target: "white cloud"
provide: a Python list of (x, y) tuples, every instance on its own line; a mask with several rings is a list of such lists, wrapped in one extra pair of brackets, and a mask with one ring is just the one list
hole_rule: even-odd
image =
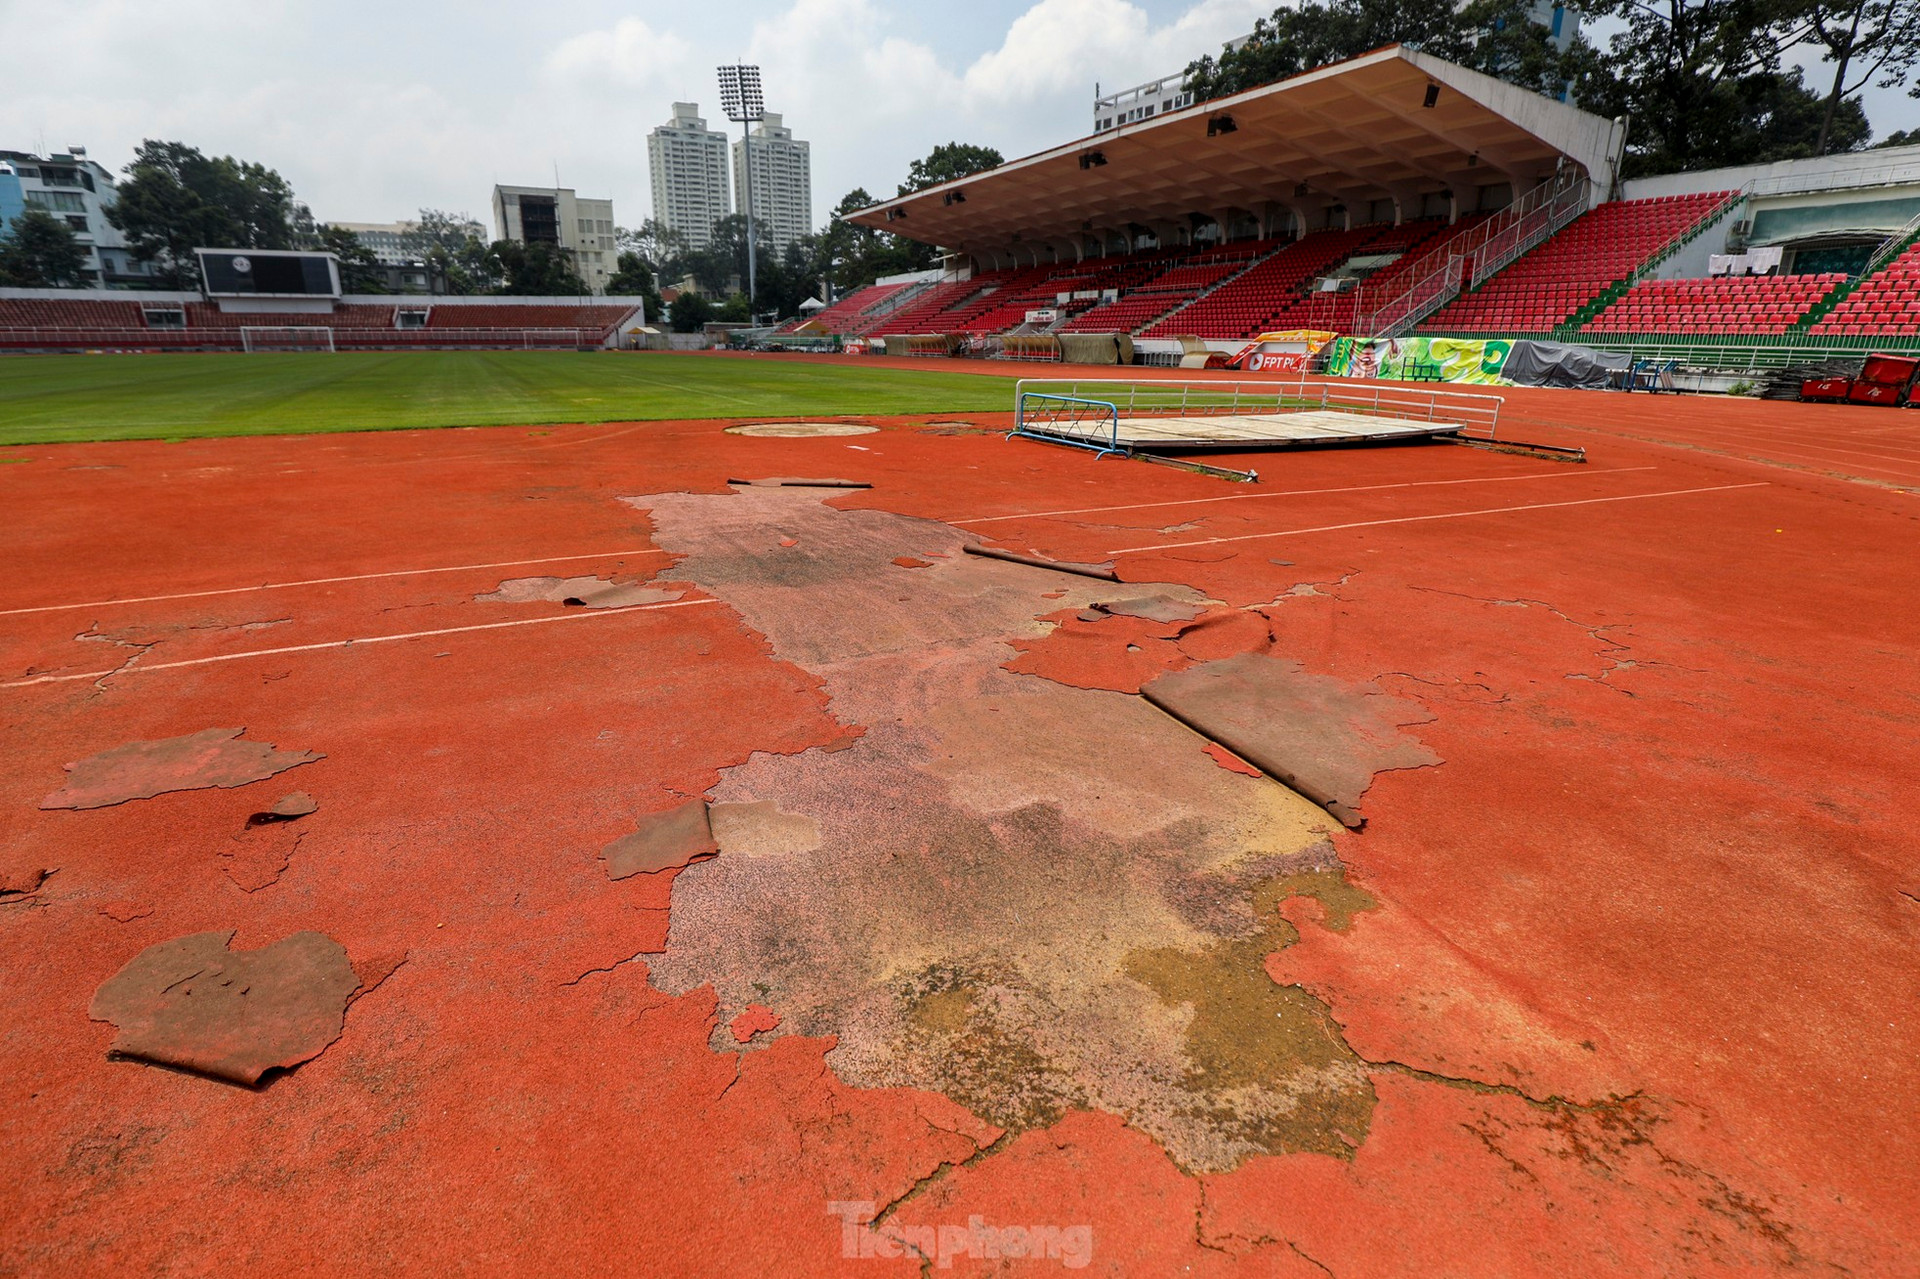
[(548, 54), (542, 66), (548, 82), (569, 86), (640, 90), (656, 88), (688, 63), (692, 52), (688, 43), (676, 34), (657, 32), (642, 19), (632, 17), (620, 19), (610, 30), (585, 32), (565, 40)]
[(741, 57), (762, 64), (768, 105), (812, 145), (816, 218), (854, 186), (889, 195), (914, 158), (949, 140), (991, 145), (1014, 158), (1088, 133), (1095, 81), (1111, 89), (1175, 69), (1250, 27), (1274, 0), (1030, 0), (1009, 20), (1004, 4), (979, 4), (978, 13), (866, 0), (750, 0), (745, 6), (635, 6), (628, 0), (574, 0), (529, 25), (521, 11), (442, 0), (336, 0), (324, 7), (284, 0), (0, 0), (0, 49), (62, 49), (62, 58), (11, 58), (0, 98), (0, 149), (85, 144), (102, 163), (123, 166), (143, 137), (180, 139), (210, 152), (257, 160), (280, 170), (321, 218), (376, 221), (407, 217), (424, 204), (485, 214), (494, 182), (548, 182), (557, 164), (563, 184), (615, 200), (620, 221), (633, 225), (649, 214), (645, 132), (667, 118), (673, 100), (695, 100), (717, 121), (713, 66)]

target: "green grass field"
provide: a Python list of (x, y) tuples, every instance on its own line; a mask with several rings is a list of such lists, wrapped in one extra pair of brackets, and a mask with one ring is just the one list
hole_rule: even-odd
[(653, 353), (417, 351), (368, 353), (202, 354), (0, 357), (0, 444), (306, 433), (455, 426), (740, 417), (954, 412), (1011, 409), (1013, 385), (1004, 378), (943, 372)]

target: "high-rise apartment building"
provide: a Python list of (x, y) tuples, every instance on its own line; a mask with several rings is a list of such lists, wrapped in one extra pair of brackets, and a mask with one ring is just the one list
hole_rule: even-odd
[(571, 255), (577, 272), (595, 295), (604, 294), (608, 280), (618, 271), (613, 206), (611, 199), (580, 199), (572, 188), (495, 186), (493, 200), (496, 238), (528, 244), (542, 242), (556, 245)]
[(737, 210), (745, 212), (749, 191), (757, 240), (778, 256), (788, 244), (808, 234), (812, 228), (810, 161), (809, 143), (795, 139), (791, 130), (783, 126), (781, 114), (768, 113), (747, 137), (733, 141), (733, 176)]
[(682, 235), (691, 249), (705, 249), (710, 242), (712, 225), (732, 212), (728, 183), (727, 134), (708, 128), (695, 103), (674, 103), (672, 119), (649, 132), (648, 147), (654, 220)]

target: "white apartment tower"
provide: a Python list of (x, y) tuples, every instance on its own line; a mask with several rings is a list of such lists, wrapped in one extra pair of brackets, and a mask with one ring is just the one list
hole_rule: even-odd
[[(756, 239), (777, 257), (789, 244), (810, 233), (812, 217), (809, 143), (795, 139), (778, 114), (768, 112), (748, 137), (733, 141), (733, 170), (737, 209), (743, 213), (750, 188)], [(751, 162), (751, 184), (747, 180), (747, 166)]]
[(594, 295), (604, 294), (608, 280), (618, 270), (613, 205), (610, 199), (578, 198), (573, 188), (498, 186), (494, 187), (493, 210), (497, 238), (522, 243), (553, 243), (571, 256), (576, 271)]
[(696, 103), (674, 103), (672, 120), (653, 129), (647, 136), (654, 220), (682, 235), (691, 249), (704, 249), (710, 244), (712, 224), (731, 213), (727, 171), (727, 134), (708, 129)]

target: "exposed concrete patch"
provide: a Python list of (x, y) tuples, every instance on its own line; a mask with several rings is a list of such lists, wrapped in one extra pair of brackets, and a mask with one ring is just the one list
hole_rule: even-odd
[(685, 593), (641, 584), (630, 578), (573, 577), (533, 577), (502, 581), (495, 592), (474, 596), (475, 602), (498, 602), (517, 603), (548, 602), (595, 608), (615, 608), (677, 600)]
[(283, 796), (267, 809), (250, 815), (247, 822), (248, 826), (256, 826), (293, 821), (312, 814), (318, 807), (317, 802), (308, 792), (296, 791)]
[(773, 800), (754, 803), (724, 803), (711, 806), (709, 816), (713, 838), (721, 854), (754, 857), (772, 857), (812, 851), (820, 846), (822, 838), (819, 823), (808, 815), (781, 813)]
[(726, 433), (751, 437), (792, 438), (851, 436), (877, 432), (878, 428), (870, 425), (845, 422), (769, 422), (738, 425), (726, 428)]
[[(1128, 969), (1131, 955), (1203, 956), (1230, 939), (1243, 939), (1245, 980), (1278, 992), (1259, 964), (1285, 924), (1254, 917), (1253, 887), (1280, 875), (1331, 866), (1327, 817), (1271, 780), (1228, 772), (1198, 750), (1190, 732), (1136, 697), (1020, 677), (1003, 670), (1013, 639), (1044, 634), (1047, 615), (1111, 597), (1112, 586), (958, 555), (919, 572), (909, 593), (888, 566), (901, 544), (957, 553), (966, 535), (947, 527), (872, 510), (835, 511), (804, 492), (751, 488), (731, 497), (670, 494), (630, 500), (651, 512), (658, 546), (685, 557), (675, 572), (732, 604), (778, 655), (818, 674), (840, 720), (867, 725), (867, 733), (841, 753), (757, 754), (714, 787), (715, 813), (806, 814), (818, 826), (817, 846), (768, 856), (724, 856), (689, 867), (677, 878), (667, 945), (649, 964), (655, 985), (676, 995), (710, 983), (720, 1004), (713, 1042), (728, 1047), (730, 1018), (763, 1003), (796, 1035), (838, 1037), (828, 1061), (842, 1078), (863, 1086), (937, 1089), (1002, 1128), (1027, 1129), (1088, 1105), (1123, 1115), (1193, 1169), (1224, 1169), (1270, 1149), (1338, 1150), (1365, 1131), (1363, 1076), (1319, 1030), (1299, 1032), (1300, 1053), (1261, 1058), (1271, 1072), (1224, 1097), (1202, 1085), (1192, 1056), (1194, 1009)], [(1320, 1027), (1317, 1001), (1294, 991), (1302, 1026)], [(774, 529), (797, 533), (799, 549), (768, 555)], [(1180, 602), (1202, 603), (1187, 587), (1147, 587)], [(1113, 617), (1100, 626), (1158, 625)]]
[(93, 1020), (113, 1022), (119, 1030), (109, 1053), (114, 1056), (143, 1060), (250, 1086), (270, 1070), (289, 1068), (318, 1055), (341, 1035), (348, 998), (361, 985), (342, 945), (317, 932), (301, 932), (254, 951), (229, 951), (233, 930), (196, 933), (149, 946), (97, 990), (89, 1011)]
[(1276, 985), (1265, 970), (1266, 955), (1292, 944), (1299, 935), (1277, 912), (1280, 901), (1295, 895), (1314, 895), (1346, 912), (1371, 907), (1371, 898), (1346, 886), (1338, 871), (1313, 871), (1277, 878), (1252, 890), (1254, 931), (1221, 939), (1197, 951), (1170, 949), (1138, 950), (1127, 957), (1127, 972), (1167, 1000), (1193, 1010), (1186, 1027), (1187, 1091), (1207, 1100), (1209, 1115), (1230, 1141), (1267, 1153), (1306, 1150), (1342, 1156), (1364, 1139), (1375, 1099), (1365, 1064), (1350, 1050), (1323, 1003), (1298, 986)]
[(1164, 623), (1190, 621), (1205, 611), (1205, 603), (1176, 599), (1163, 595), (1148, 596), (1097, 602), (1093, 607), (1098, 612), (1110, 615), (1130, 617)]
[(1143, 685), (1142, 694), (1210, 739), (1320, 802), (1354, 808), (1379, 771), (1438, 765), (1442, 758), (1402, 730), (1404, 726), (1429, 722), (1436, 717), (1418, 704), (1387, 694), (1371, 683), (1353, 686), (1331, 677), (1309, 674), (1297, 663), (1256, 652), (1190, 667)]
[(616, 881), (638, 875), (683, 868), (695, 861), (713, 857), (719, 851), (710, 826), (707, 803), (700, 800), (692, 800), (642, 819), (636, 831), (607, 845), (601, 852), (609, 878)]
[(93, 809), (180, 790), (239, 787), (325, 757), (321, 752), (278, 750), (271, 744), (238, 740), (245, 728), (210, 728), (196, 733), (165, 739), (129, 743), (64, 766), (69, 775), (66, 785), (40, 802), (41, 809)]

